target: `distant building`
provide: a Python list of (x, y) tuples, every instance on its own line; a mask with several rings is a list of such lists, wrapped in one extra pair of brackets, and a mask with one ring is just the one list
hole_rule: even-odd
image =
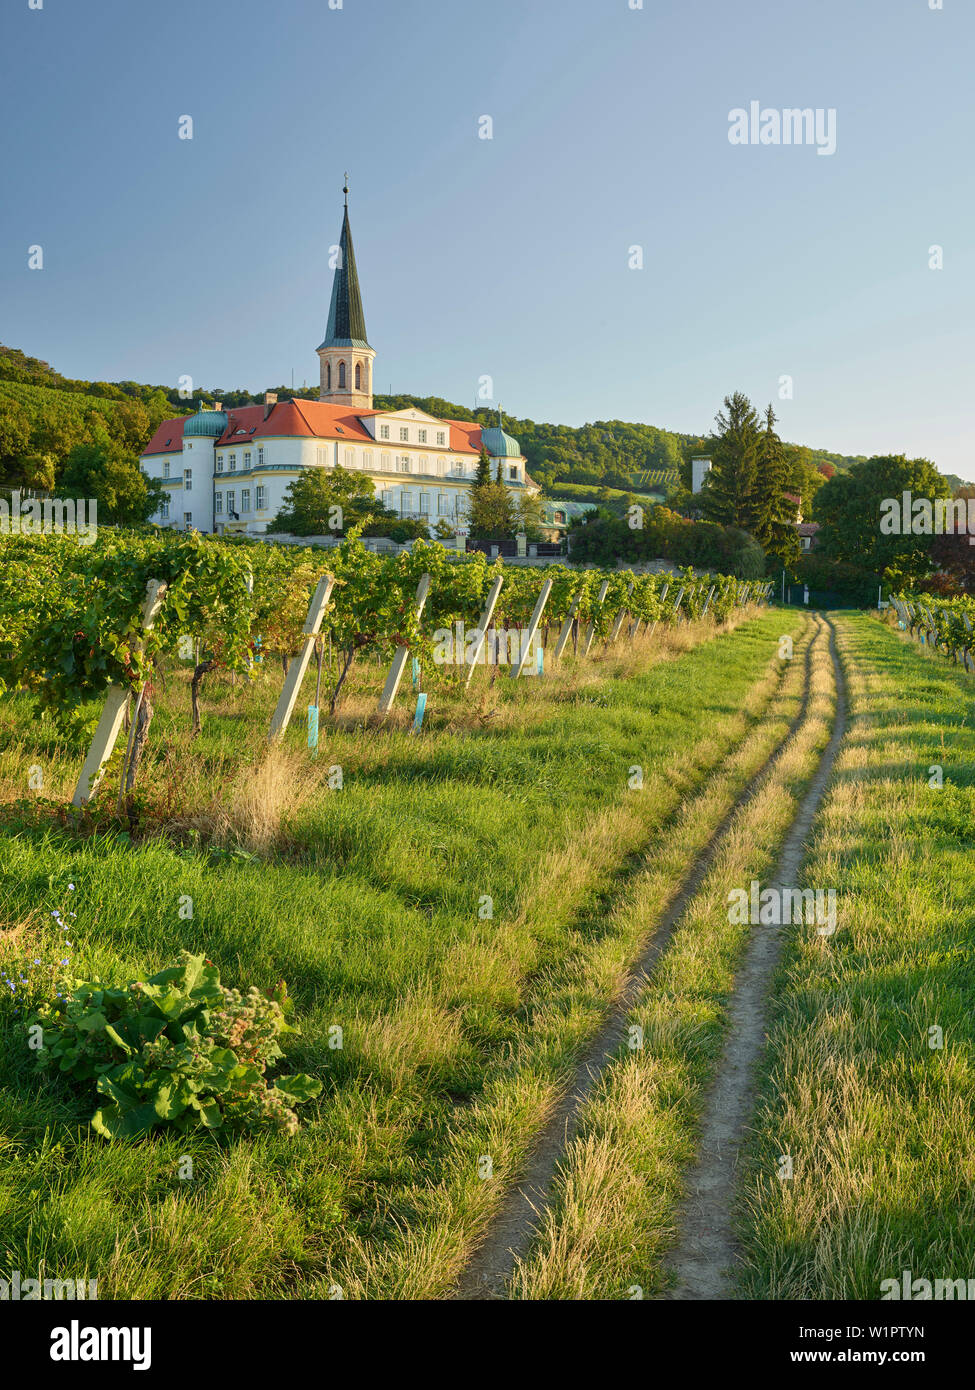
[(546, 541), (559, 541), (567, 532), (573, 521), (594, 509), (597, 504), (592, 502), (565, 501), (545, 498), (542, 502), (542, 519), (541, 528)]
[(711, 458), (706, 456), (698, 456), (691, 459), (692, 484), (692, 493), (697, 493), (701, 491), (705, 477), (711, 468)]
[(820, 524), (815, 522), (798, 523), (797, 530), (799, 535), (801, 552), (806, 553), (816, 548), (817, 540), (817, 534), (820, 528)]
[(518, 442), (498, 425), (487, 429), (471, 422), (439, 419), (414, 408), (389, 412), (373, 409), (374, 351), (368, 343), (346, 200), (326, 332), (317, 352), (320, 360), (320, 400), (281, 400), (267, 392), (264, 404), (225, 409), (201, 407), (194, 415), (162, 422), (139, 460), (144, 473), (162, 482), (166, 497), (152, 521), (167, 528), (263, 533), (284, 502), (287, 488), (305, 469), (341, 467), (360, 471), (373, 481), (377, 499), (400, 516), (425, 521), (432, 532), (438, 521), (461, 527), (469, 507), (469, 493), (482, 443), (490, 456), (493, 474), (514, 494), (540, 491), (529, 475)]

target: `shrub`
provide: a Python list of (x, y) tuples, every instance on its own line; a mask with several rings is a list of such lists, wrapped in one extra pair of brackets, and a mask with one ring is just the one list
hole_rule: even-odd
[(98, 983), (79, 983), (67, 999), (41, 1007), (30, 1020), (44, 1032), (37, 1063), (79, 1082), (94, 1080), (102, 1103), (90, 1122), (106, 1138), (134, 1137), (166, 1124), (182, 1132), (201, 1126), (209, 1130), (254, 1131), (271, 1128), (293, 1135), (299, 1123), (294, 1107), (320, 1094), (322, 1083), (304, 1074), (280, 1077), (272, 1087), (265, 1078), (266, 1068), (284, 1055), (277, 1041), (282, 1034), (299, 1031), (285, 1020), (291, 1006), (283, 983), (268, 997), (253, 987), (245, 994), (221, 985), (218, 969), (202, 957), (183, 952), (183, 963), (117, 989)]

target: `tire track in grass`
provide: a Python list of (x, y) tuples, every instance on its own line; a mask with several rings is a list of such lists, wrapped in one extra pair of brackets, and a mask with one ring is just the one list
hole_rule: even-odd
[(641, 953), (629, 971), (609, 1017), (574, 1070), (572, 1082), (539, 1135), (532, 1154), (521, 1177), (504, 1200), (486, 1235), (457, 1282), (453, 1297), (468, 1300), (504, 1298), (504, 1287), (531, 1244), (539, 1217), (548, 1204), (559, 1163), (573, 1134), (579, 1113), (625, 1038), (629, 1016), (648, 976), (687, 907), (697, 893), (719, 849), (741, 810), (755, 797), (804, 722), (810, 702), (812, 654), (826, 628), (816, 616), (812, 637), (806, 642), (801, 705), (776, 748), (764, 760), (708, 838), (693, 867), (662, 912)]
[[(688, 1174), (687, 1197), (681, 1211), (679, 1244), (665, 1265), (678, 1281), (665, 1297), (672, 1300), (716, 1300), (730, 1298), (730, 1274), (738, 1251), (732, 1224), (738, 1160), (743, 1145), (745, 1128), (751, 1115), (757, 1062), (766, 1036), (766, 1009), (770, 983), (780, 955), (784, 927), (764, 926), (752, 934), (728, 1009), (728, 1031), (718, 1072), (706, 1098), (697, 1162)], [(812, 822), (822, 801), (846, 727), (847, 709), (845, 680), (837, 649), (835, 627), (827, 617), (836, 701), (831, 737), (789, 829), (768, 886), (778, 888), (796, 887)]]

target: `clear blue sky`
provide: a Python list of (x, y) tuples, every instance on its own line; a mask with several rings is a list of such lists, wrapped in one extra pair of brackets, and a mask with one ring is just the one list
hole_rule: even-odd
[[(975, 182), (972, 177), (974, 5), (968, 0), (833, 0), (646, 0), (640, 11), (619, 0), (344, 0), (341, 11), (322, 0), (49, 0), (5, 0), (0, 21), (0, 107), (6, 140), (0, 206), (0, 340), (46, 359), (68, 376), (173, 383), (186, 372), (200, 385), (233, 388), (315, 380), (329, 297), (328, 248), (339, 236), (343, 169), (350, 169), (352, 225), (378, 386), (472, 403), (479, 376), (489, 374), (506, 412), (570, 424), (619, 417), (699, 433), (732, 389), (776, 404), (784, 437), (847, 453), (903, 452), (931, 457), (945, 470), (975, 479), (972, 432)], [(766, 107), (836, 108), (837, 153), (824, 158), (812, 147), (730, 145), (728, 113), (754, 99)], [(44, 271), (27, 270), (29, 245), (44, 246)], [(794, 377), (794, 400), (778, 401), (780, 375)], [(644, 247), (645, 269), (628, 269), (628, 247)], [(928, 269), (930, 245), (944, 246), (944, 270)], [(477, 139), (479, 116), (493, 117), (494, 140)], [(193, 141), (177, 139), (178, 118), (193, 116)]]

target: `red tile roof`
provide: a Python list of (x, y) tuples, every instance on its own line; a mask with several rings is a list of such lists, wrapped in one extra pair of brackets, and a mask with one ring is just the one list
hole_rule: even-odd
[[(362, 424), (362, 420), (385, 412), (374, 410), (351, 411), (345, 406), (310, 400), (283, 400), (273, 406), (268, 418), (264, 418), (264, 404), (228, 408), (228, 428), (217, 442), (218, 447), (246, 443), (266, 437), (304, 437), (379, 443)], [(181, 447), (183, 426), (187, 417), (162, 422), (143, 452), (143, 456), (177, 450)], [(478, 454), (481, 442), (481, 426), (473, 422), (443, 421), (450, 427), (449, 447), (452, 452)]]

